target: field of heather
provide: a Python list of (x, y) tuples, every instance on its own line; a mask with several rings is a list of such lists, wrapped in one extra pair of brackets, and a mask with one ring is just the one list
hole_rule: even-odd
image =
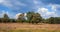
[(20, 23), (0, 23), (0, 32), (60, 32), (60, 24), (34, 24), (22, 23), (24, 24)]

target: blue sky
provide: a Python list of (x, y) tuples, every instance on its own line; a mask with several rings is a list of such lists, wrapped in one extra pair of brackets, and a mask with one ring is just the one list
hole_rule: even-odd
[(37, 13), (42, 14), (40, 15), (44, 18), (55, 17), (59, 17), (60, 15), (60, 0), (0, 0), (0, 17), (3, 17), (3, 14), (6, 13), (7, 13), (10, 18), (16, 18), (17, 16), (16, 15), (23, 13), (30, 12), (28, 11), (33, 11)]

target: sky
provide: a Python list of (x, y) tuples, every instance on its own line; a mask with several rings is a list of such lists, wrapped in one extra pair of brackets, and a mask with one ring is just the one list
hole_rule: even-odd
[(30, 11), (33, 11), (37, 13), (42, 14), (40, 15), (44, 18), (55, 17), (60, 17), (60, 0), (0, 0), (0, 17), (4, 17), (3, 16), (4, 13), (9, 14), (7, 15), (11, 18), (16, 18), (17, 16), (18, 15), (22, 13), (26, 13), (25, 14)]

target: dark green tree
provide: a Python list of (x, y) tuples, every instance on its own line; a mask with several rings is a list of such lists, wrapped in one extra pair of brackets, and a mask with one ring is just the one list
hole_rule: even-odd
[(41, 24), (42, 19), (41, 15), (39, 13), (35, 13), (34, 15), (33, 13), (32, 21), (31, 19), (32, 23), (36, 23), (36, 24), (40, 22)]
[(16, 20), (14, 19), (9, 19), (9, 23), (16, 23)]
[(38, 13), (32, 12), (28, 12), (27, 14), (27, 18), (29, 21), (29, 23), (36, 23), (36, 24), (42, 21), (42, 18), (40, 14)]
[(47, 19), (48, 23), (53, 24), (59, 24), (60, 22), (60, 17), (49, 17), (51, 18)]
[(7, 14), (4, 14), (3, 18), (3, 22), (7, 23), (8, 21), (9, 23), (9, 18)]
[(48, 20), (50, 24), (54, 24), (55, 22), (55, 18), (54, 17), (50, 17)]
[(30, 24), (34, 13), (34, 12), (28, 12), (27, 15), (27, 19)]
[(60, 17), (55, 17), (55, 24), (60, 24)]
[(18, 22), (19, 22), (23, 23), (25, 19), (24, 17), (24, 13), (23, 13), (19, 15), (17, 21)]
[(3, 18), (0, 18), (0, 23), (3, 23)]

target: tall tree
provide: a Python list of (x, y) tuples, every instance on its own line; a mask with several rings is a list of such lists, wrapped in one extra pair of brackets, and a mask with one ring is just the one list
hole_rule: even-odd
[(27, 18), (29, 21), (29, 23), (36, 23), (36, 24), (40, 22), (41, 22), (42, 18), (40, 14), (38, 13), (32, 12), (28, 12), (27, 14)]
[(39, 13), (35, 13), (34, 15), (33, 13), (32, 21), (31, 19), (32, 23), (36, 23), (36, 24), (42, 21), (42, 18), (40, 14)]
[(54, 17), (50, 17), (48, 20), (50, 24), (53, 24), (54, 22)]
[(3, 21), (4, 22), (9, 22), (9, 18), (7, 14), (4, 14)]
[(30, 24), (34, 13), (34, 12), (28, 12), (27, 15), (27, 19)]
[(18, 22), (22, 22), (23, 23), (25, 19), (24, 17), (24, 13), (23, 13), (19, 15), (17, 21)]
[(60, 24), (60, 17), (55, 17), (55, 24)]
[(53, 24), (59, 24), (60, 22), (60, 17), (51, 17), (48, 19), (48, 23)]

